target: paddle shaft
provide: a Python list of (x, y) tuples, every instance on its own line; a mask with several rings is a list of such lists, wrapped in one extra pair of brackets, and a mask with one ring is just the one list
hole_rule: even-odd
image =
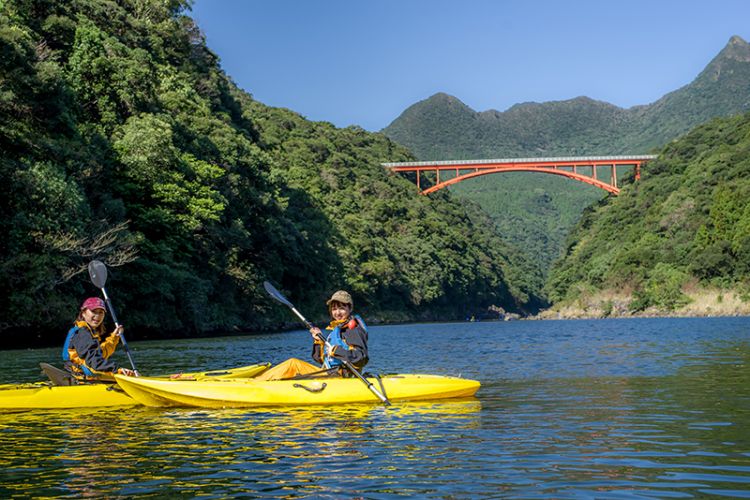
[[(101, 289), (104, 296), (105, 302), (109, 310), (116, 328), (120, 328), (121, 326), (118, 321), (116, 314), (109, 297), (104, 286), (102, 286)], [(122, 342), (123, 346), (132, 368), (134, 372), (138, 373), (130, 350), (123, 332), (120, 332), (119, 336)]]
[[(106, 305), (109, 310), (116, 327), (118, 330), (121, 326), (119, 323), (110, 299), (106, 291), (105, 286), (108, 274), (106, 266), (100, 261), (94, 260), (89, 263), (88, 267), (89, 275), (93, 284), (102, 291)], [(137, 370), (126, 340), (124, 335), (121, 331), (119, 335), (122, 342), (123, 346), (134, 372), (138, 374)]]
[(315, 326), (307, 320), (294, 306), (290, 305), (290, 308), (293, 313), (296, 314), (309, 330), (313, 328)]
[[(271, 297), (290, 308), (291, 311), (304, 323), (308, 330), (312, 329), (315, 326), (307, 320), (279, 291), (268, 282), (264, 282), (264, 287)], [(381, 402), (387, 406), (390, 406), (390, 401), (370, 382), (347, 360), (340, 359), (344, 365), (349, 371), (363, 382), (368, 388)], [(330, 352), (331, 346), (328, 342), (324, 340), (326, 346)]]

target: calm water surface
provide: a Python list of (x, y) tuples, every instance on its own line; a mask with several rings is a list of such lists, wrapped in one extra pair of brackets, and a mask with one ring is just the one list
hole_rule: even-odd
[[(109, 497), (113, 496), (299, 498), (669, 498), (750, 497), (750, 318), (650, 319), (439, 324), (371, 327), (372, 372), (456, 374), (483, 382), (476, 399), (406, 404), (274, 409), (171, 409), (133, 408), (0, 413), (0, 497)], [(223, 367), (309, 356), (308, 336), (304, 331), (206, 340), (130, 343), (140, 370), (148, 374)], [(57, 362), (59, 349), (0, 352), (0, 383), (39, 380), (38, 362)]]

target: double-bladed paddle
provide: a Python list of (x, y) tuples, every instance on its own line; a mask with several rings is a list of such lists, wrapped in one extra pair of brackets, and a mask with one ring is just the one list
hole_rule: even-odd
[[(93, 284), (102, 291), (105, 302), (109, 310), (116, 327), (118, 328), (121, 326), (118, 321), (115, 312), (105, 288), (105, 284), (108, 276), (107, 269), (104, 263), (98, 260), (94, 260), (89, 263), (88, 267), (89, 275)], [(121, 331), (120, 338), (133, 370), (138, 375), (133, 359), (124, 335)]]
[[(271, 284), (267, 281), (264, 281), (264, 287), (271, 297), (288, 307), (305, 325), (309, 329), (313, 328), (314, 325), (307, 320), (294, 306), (289, 300)], [(347, 360), (341, 359), (339, 358), (350, 372), (362, 381), (375, 396), (377, 396), (380, 401), (387, 406), (390, 406), (390, 401)], [(331, 347), (329, 343), (325, 342), (327, 349)]]

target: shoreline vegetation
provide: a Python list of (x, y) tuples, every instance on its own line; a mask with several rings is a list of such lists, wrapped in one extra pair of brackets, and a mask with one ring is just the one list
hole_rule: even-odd
[(541, 274), (520, 250), (495, 231), (494, 223), (477, 205), (459, 202), (447, 191), (428, 198), (417, 193), (412, 179), (386, 171), (381, 163), (417, 160), (407, 148), (355, 125), (345, 128), (308, 120), (292, 110), (265, 105), (233, 82), (207, 44), (199, 26), (190, 17), (190, 1), (44, 1), (29, 4), (11, 0), (0, 18), (1, 69), (4, 79), (0, 84), (0, 174), (8, 193), (0, 202), (0, 284), (0, 336), (23, 344), (60, 343), (83, 299), (98, 292), (83, 274), (93, 258), (110, 268), (110, 291), (132, 340), (161, 337), (199, 337), (222, 331), (259, 331), (273, 329), (289, 315), (270, 300), (260, 284), (269, 280), (316, 320), (326, 316), (323, 304), (333, 291), (346, 288), (373, 315), (410, 319), (462, 316), (468, 308), (499, 304), (508, 311), (536, 311), (547, 302), (541, 296)]
[(711, 317), (734, 316), (750, 316), (750, 296), (737, 290), (724, 290), (712, 288), (695, 288), (684, 291), (685, 304), (673, 309), (669, 309), (652, 306), (640, 311), (633, 311), (629, 305), (635, 300), (632, 294), (623, 291), (607, 290), (599, 292), (594, 295), (586, 294), (581, 296), (575, 301), (557, 304), (527, 319), (537, 320), (554, 319), (592, 319), (615, 318), (660, 317)]
[[(488, 310), (488, 314), (497, 314), (498, 318), (490, 317), (477, 317), (476, 322), (485, 322), (601, 319), (656, 318), (669, 318), (692, 317), (701, 318), (750, 316), (750, 297), (737, 290), (726, 290), (702, 288), (684, 291), (689, 303), (673, 310), (651, 307), (641, 311), (633, 311), (628, 307), (634, 299), (631, 294), (620, 291), (607, 290), (580, 298), (574, 302), (557, 304), (534, 315), (522, 316), (493, 309)], [(185, 340), (203, 338), (215, 338), (229, 336), (249, 336), (284, 332), (300, 329), (299, 324), (293, 320), (277, 323), (273, 329), (253, 330), (232, 329), (204, 333), (200, 335), (188, 337), (177, 335), (151, 336), (147, 335), (139, 337), (139, 341)], [(372, 326), (389, 326), (405, 324), (454, 323), (469, 322), (474, 320), (434, 319), (379, 318), (375, 315), (367, 322)], [(53, 343), (39, 335), (30, 339), (6, 338), (7, 343), (0, 350), (37, 349), (56, 347), (58, 343)]]

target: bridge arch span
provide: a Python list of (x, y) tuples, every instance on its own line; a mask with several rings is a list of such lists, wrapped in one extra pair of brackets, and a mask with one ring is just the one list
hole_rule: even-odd
[[(394, 172), (411, 172), (416, 174), (417, 189), (421, 194), (426, 195), (462, 181), (476, 177), (495, 173), (527, 171), (564, 176), (599, 188), (616, 195), (620, 192), (617, 182), (617, 166), (628, 166), (634, 168), (636, 181), (640, 178), (640, 167), (646, 162), (657, 157), (654, 155), (628, 156), (570, 157), (479, 160), (466, 160), (384, 163), (384, 167)], [(421, 189), (420, 175), (424, 172), (435, 172), (436, 182), (426, 189)], [(601, 167), (609, 167), (610, 173), (608, 182), (599, 178), (598, 171)], [(440, 173), (448, 171), (455, 174), (451, 179), (440, 181)]]
[(619, 188), (608, 183), (588, 176), (562, 170), (554, 169), (519, 167), (510, 167), (501, 169), (489, 170), (484, 170), (463, 175), (441, 182), (421, 191), (422, 194), (426, 195), (439, 190), (468, 179), (491, 174), (509, 172), (517, 172), (521, 171), (545, 173), (567, 177), (602, 189), (612, 194), (619, 194)]

